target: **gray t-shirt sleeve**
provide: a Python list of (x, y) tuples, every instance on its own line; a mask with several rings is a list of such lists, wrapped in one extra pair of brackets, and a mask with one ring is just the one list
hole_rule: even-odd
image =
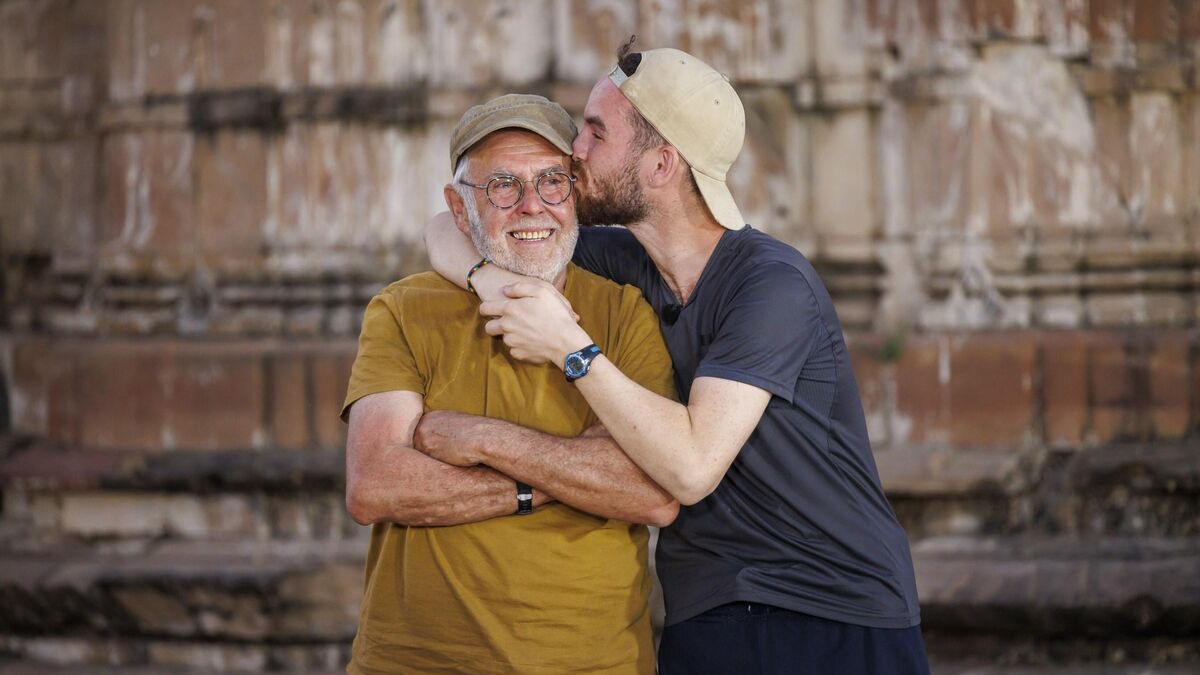
[(695, 373), (696, 377), (716, 377), (750, 384), (792, 403), (798, 380), (808, 357), (819, 339), (826, 335), (817, 299), (801, 272), (794, 267), (782, 262), (771, 262), (757, 266), (737, 288), (719, 320), (718, 325)]

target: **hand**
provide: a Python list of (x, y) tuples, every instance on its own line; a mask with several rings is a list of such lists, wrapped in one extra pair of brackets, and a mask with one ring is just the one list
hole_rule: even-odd
[(495, 317), (485, 325), (486, 333), (495, 336), (502, 336), (513, 357), (526, 362), (561, 364), (565, 356), (592, 343), (586, 332), (579, 327), (568, 302), (552, 285), (542, 282), (522, 282), (506, 286), (503, 293), (509, 299), (482, 303), (479, 310), (482, 315)]
[(436, 410), (424, 413), (414, 431), (413, 440), (413, 447), (430, 457), (451, 465), (466, 467), (482, 463), (482, 447), (472, 439), (481, 438), (481, 434), (486, 434), (487, 418), (451, 411)]

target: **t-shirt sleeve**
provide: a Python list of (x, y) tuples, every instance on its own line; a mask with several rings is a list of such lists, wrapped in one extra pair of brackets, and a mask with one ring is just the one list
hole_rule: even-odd
[(658, 319), (649, 305), (634, 288), (626, 287), (624, 291), (622, 318), (616, 336), (615, 344), (606, 354), (623, 374), (646, 389), (672, 400), (677, 400), (670, 356), (658, 326)]
[(580, 227), (579, 239), (573, 255), (573, 262), (586, 270), (621, 284), (628, 284), (642, 287), (643, 280), (639, 278), (647, 255), (635, 237), (624, 227), (598, 226)]
[(416, 361), (403, 331), (394, 297), (381, 294), (373, 298), (365, 311), (357, 353), (352, 369), (346, 397), (340, 414), (342, 421), (348, 421), (348, 412), (352, 404), (367, 395), (389, 391), (412, 391), (425, 395), (425, 382), (417, 367)]
[(696, 377), (714, 377), (750, 384), (792, 403), (798, 379), (808, 357), (819, 340), (827, 336), (816, 296), (800, 271), (785, 263), (769, 263), (756, 267), (738, 288), (719, 318), (715, 331), (695, 373)]

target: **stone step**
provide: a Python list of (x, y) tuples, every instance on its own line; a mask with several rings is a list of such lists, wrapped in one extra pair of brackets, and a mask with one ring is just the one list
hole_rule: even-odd
[(155, 640), (88, 638), (32, 638), (0, 636), (0, 649), (22, 656), (5, 661), (0, 656), (0, 675), (161, 675), (166, 672), (193, 675), (211, 675), (231, 673), (287, 672), (296, 675), (333, 675), (344, 673), (349, 657), (349, 645), (247, 645)]
[(43, 445), (17, 453), (0, 464), (0, 487), (4, 495), (4, 526), (0, 528), (0, 541), (22, 550), (65, 539), (110, 540), (205, 539), (338, 539), (365, 537), (367, 531), (350, 520), (343, 504), (344, 467), (342, 451), (255, 450), (210, 452), (134, 453), (68, 451)]
[(913, 547), (924, 628), (936, 631), (1011, 635), (1076, 636), (1092, 638), (1127, 637), (1192, 637), (1200, 635), (1200, 538), (1024, 536), (1006, 538), (984, 537), (936, 537), (917, 542)]
[(37, 554), (3, 553), (0, 562), (0, 634), (32, 636), (125, 636), (241, 643), (293, 643), (340, 644), (353, 638), (361, 592), (365, 546), (359, 541), (167, 541), (130, 555), (79, 550)]

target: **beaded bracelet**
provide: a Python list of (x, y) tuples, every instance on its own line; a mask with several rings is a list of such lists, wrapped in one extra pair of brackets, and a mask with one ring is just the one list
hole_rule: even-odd
[(469, 270), (466, 277), (467, 281), (467, 290), (477, 295), (478, 294), (472, 283), (472, 277), (478, 270), (492, 262), (488, 258), (483, 258)]

